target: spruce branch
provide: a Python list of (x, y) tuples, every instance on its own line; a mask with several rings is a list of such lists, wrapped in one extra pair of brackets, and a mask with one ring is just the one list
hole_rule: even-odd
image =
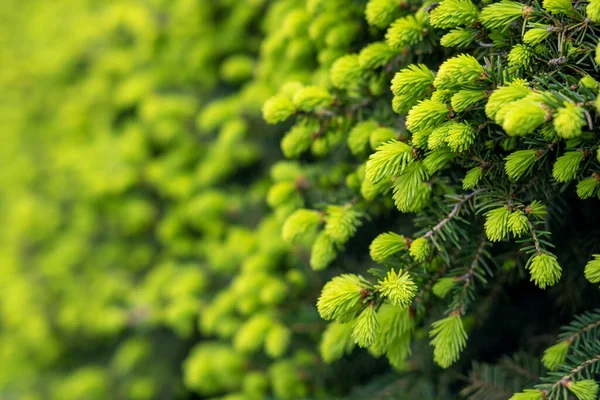
[(483, 192), (487, 189), (478, 189), (460, 199), (454, 206), (450, 213), (442, 220), (429, 231), (424, 234), (422, 238), (429, 238), (437, 232), (439, 231), (454, 218), (456, 217), (464, 204), (465, 204), (474, 197)]
[[(574, 377), (585, 369), (586, 369), (592, 366), (596, 363), (600, 362), (600, 354), (595, 356), (584, 361), (571, 370), (568, 374), (564, 376), (559, 380), (555, 382), (549, 390), (545, 391), (545, 396), (553, 396), (560, 387), (562, 386), (567, 388)], [(549, 400), (552, 397), (548, 397)]]
[(542, 252), (541, 246), (534, 227), (532, 222), (528, 219), (527, 221), (532, 237), (532, 239), (534, 243), (536, 251), (537, 254), (541, 254)]
[(594, 322), (587, 325), (580, 330), (580, 331), (573, 334), (566, 339), (567, 343), (572, 343), (588, 332), (594, 329), (595, 328), (600, 327), (600, 320), (595, 322)]
[(465, 301), (469, 287), (473, 284), (473, 277), (480, 262), (483, 257), (485, 252), (485, 248), (488, 242), (484, 237), (481, 241), (474, 255), (473, 259), (467, 272), (461, 276), (457, 277), (457, 280), (463, 282), (462, 288), (459, 294), (454, 302), (454, 311), (459, 310), (461, 314), (464, 314), (466, 306)]

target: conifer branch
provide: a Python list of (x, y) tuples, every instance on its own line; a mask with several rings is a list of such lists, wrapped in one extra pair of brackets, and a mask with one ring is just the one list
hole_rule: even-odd
[(423, 235), (423, 238), (429, 238), (444, 227), (448, 223), (455, 217), (456, 217), (459, 212), (464, 204), (466, 203), (478, 194), (479, 194), (487, 190), (485, 189), (479, 189), (465, 196), (459, 201), (455, 204), (453, 208), (449, 214), (429, 231)]
[(600, 327), (600, 321), (597, 321), (586, 326), (579, 331), (579, 332), (575, 333), (567, 338), (566, 340), (569, 344), (573, 342), (586, 333), (591, 330), (597, 327)]
[(488, 242), (484, 237), (480, 243), (476, 251), (468, 271), (464, 274), (458, 277), (457, 279), (464, 282), (460, 293), (457, 298), (456, 303), (455, 310), (460, 310), (460, 314), (464, 314), (465, 310), (464, 311), (465, 306), (464, 302), (465, 296), (466, 298), (468, 288), (472, 285), (472, 279), (481, 259), (482, 259), (485, 248)]
[(554, 383), (550, 389), (550, 390), (546, 391), (546, 395), (552, 394), (561, 386), (568, 387), (568, 385), (574, 377), (583, 370), (600, 361), (600, 353), (598, 355), (592, 358), (588, 359), (581, 363), (576, 367), (571, 370), (570, 373), (564, 376), (559, 380)]
[(527, 222), (530, 230), (531, 236), (532, 234), (532, 239), (534, 242), (535, 247), (537, 255), (542, 253), (542, 250), (534, 227), (531, 221), (528, 218)]

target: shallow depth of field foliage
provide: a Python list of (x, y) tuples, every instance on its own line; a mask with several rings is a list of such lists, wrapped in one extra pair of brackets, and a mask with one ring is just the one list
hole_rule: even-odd
[(256, 400), (260, 399), (589, 400), (600, 399), (600, 45), (600, 0), (485, 1), (465, 0), (1, 0), (0, 5), (0, 398), (29, 400), (172, 399)]

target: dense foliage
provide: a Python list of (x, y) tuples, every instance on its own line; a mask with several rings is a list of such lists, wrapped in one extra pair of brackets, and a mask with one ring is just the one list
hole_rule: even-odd
[(540, 2), (452, 0), (111, 0), (3, 1), (0, 7), (0, 113), (3, 143), (0, 149), (0, 397), (11, 399), (158, 399), (189, 398), (241, 400), (268, 399), (390, 399), (597, 400), (600, 376), (600, 210), (599, 51), (600, 1), (545, 0)]

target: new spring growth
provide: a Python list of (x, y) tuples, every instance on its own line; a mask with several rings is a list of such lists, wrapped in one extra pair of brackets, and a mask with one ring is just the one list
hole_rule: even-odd
[(560, 280), (562, 268), (560, 266), (555, 256), (548, 253), (539, 253), (532, 256), (529, 260), (527, 266), (530, 272), (531, 279), (530, 280), (535, 282), (536, 285), (543, 289), (544, 289), (548, 286), (552, 286)]
[(457, 113), (461, 113), (465, 111), (479, 102), (486, 98), (486, 91), (482, 90), (475, 90), (467, 89), (465, 90), (461, 90), (452, 96), (451, 101), (452, 109)]
[(576, 381), (570, 380), (565, 382), (564, 386), (569, 390), (576, 396), (578, 400), (597, 400), (597, 398), (599, 387), (598, 383), (594, 380), (590, 379)]
[(466, 346), (467, 335), (464, 329), (460, 314), (454, 311), (451, 315), (432, 324), (432, 329), (429, 334), (432, 339), (430, 343), (434, 348), (434, 361), (443, 368), (446, 368), (458, 360), (460, 353)]
[(280, 122), (284, 121), (291, 116), (296, 113), (296, 108), (292, 102), (287, 96), (281, 95), (276, 95), (267, 100), (264, 104), (262, 109), (263, 117), (267, 123), (272, 124), (276, 124)]
[(450, 102), (452, 95), (457, 91), (454, 89), (438, 89), (433, 92), (431, 96), (431, 100), (437, 102), (446, 104)]
[(434, 86), (438, 89), (447, 89), (462, 88), (465, 86), (471, 85), (480, 79), (486, 76), (483, 68), (473, 56), (466, 54), (462, 54), (449, 59), (440, 65), (439, 69), (434, 81)]
[(424, 64), (412, 64), (395, 74), (394, 78), (392, 79), (391, 86), (392, 93), (397, 96), (404, 95), (413, 95), (417, 96), (423, 93), (427, 89), (431, 88), (434, 80), (434, 75)]
[(443, 168), (453, 158), (455, 154), (447, 147), (443, 147), (430, 152), (429, 152), (426, 157), (423, 161), (423, 165), (428, 174), (432, 175)]
[(432, 100), (423, 100), (409, 110), (406, 122), (406, 126), (410, 132), (429, 131), (446, 120), (450, 116), (450, 111), (446, 105)]
[(550, 370), (554, 370), (561, 364), (565, 362), (570, 346), (570, 342), (567, 340), (558, 342), (558, 343), (550, 347), (545, 350), (542, 358), (542, 362), (545, 367)]
[(593, 255), (593, 259), (588, 262), (585, 267), (585, 275), (586, 279), (592, 283), (596, 284), (600, 283), (600, 254)]
[(374, 183), (367, 179), (363, 179), (360, 188), (360, 192), (364, 199), (370, 201), (374, 200), (378, 196), (389, 191), (391, 183), (391, 177), (389, 177), (379, 181), (381, 182)]
[(270, 328), (273, 324), (273, 318), (266, 314), (257, 314), (244, 323), (235, 335), (233, 344), (236, 350), (246, 353), (251, 353), (257, 351), (262, 346)]
[(370, 346), (374, 343), (379, 330), (379, 323), (376, 311), (372, 300), (367, 307), (363, 310), (355, 321), (353, 325), (352, 338), (359, 347), (365, 348)]
[(358, 123), (353, 127), (348, 136), (347, 143), (353, 155), (357, 155), (365, 151), (369, 142), (370, 137), (372, 132), (378, 129), (379, 125), (375, 121), (371, 120), (367, 120)]
[(579, 82), (579, 85), (595, 91), (598, 87), (599, 82), (590, 75), (587, 74), (581, 78)]
[(553, 125), (556, 132), (559, 137), (566, 139), (577, 137), (581, 135), (583, 126), (586, 124), (585, 120), (584, 109), (571, 102), (564, 102), (564, 107), (559, 108), (554, 115)]
[(445, 137), (445, 141), (448, 146), (453, 152), (460, 153), (466, 150), (474, 143), (475, 139), (475, 131), (471, 125), (466, 122), (461, 122), (459, 123), (454, 123), (448, 126), (447, 133)]
[(357, 229), (362, 223), (360, 220), (362, 213), (358, 212), (350, 204), (342, 206), (336, 206), (332, 205), (327, 207), (327, 215), (325, 219), (325, 231), (330, 238), (335, 242), (341, 244), (346, 242), (353, 236)]
[(528, 223), (528, 219), (524, 212), (520, 210), (514, 210), (510, 215), (508, 221), (508, 226), (510, 231), (515, 237), (519, 237), (529, 229)]
[(537, 159), (543, 155), (543, 151), (539, 151), (532, 149), (528, 150), (519, 150), (508, 155), (505, 159), (505, 171), (507, 175), (511, 180), (516, 181), (525, 175), (530, 173), (531, 170)]
[(359, 63), (359, 57), (355, 53), (350, 55), (346, 55), (339, 58), (332, 64), (330, 71), (330, 76), (333, 86), (340, 89), (347, 89), (356, 85), (357, 81), (359, 81), (362, 75), (362, 70)]
[(309, 263), (312, 269), (317, 271), (325, 269), (330, 264), (334, 261), (337, 255), (337, 250), (334, 242), (324, 230), (317, 237), (311, 248), (311, 254)]
[(322, 220), (322, 215), (319, 211), (304, 209), (298, 209), (287, 218), (282, 228), (282, 237), (285, 241), (294, 242), (303, 238), (320, 224)]
[[(244, 366), (247, 361), (243, 353), (237, 352), (230, 346), (223, 343), (213, 342), (205, 342), (193, 349), (185, 361), (183, 367), (183, 379), (186, 385), (194, 388), (203, 394), (210, 395), (216, 395), (226, 388), (240, 385), (244, 374)], [(219, 360), (219, 363), (207, 363), (206, 360)]]
[(394, 140), (390, 140), (389, 142), (385, 143), (378, 147), (376, 152), (372, 154), (367, 162), (365, 175), (367, 180), (373, 183), (376, 183), (385, 178), (394, 176), (400, 174), (404, 169), (413, 159), (413, 154), (412, 149), (408, 144)]
[(486, 218), (485, 227), (486, 236), (490, 241), (495, 242), (499, 241), (503, 239), (507, 236), (509, 227), (508, 223), (511, 212), (508, 208), (503, 206), (489, 211), (485, 214)]
[(282, 182), (278, 182), (272, 185), (267, 195), (267, 203), (270, 207), (275, 208), (282, 205), (286, 203), (293, 202), (294, 197), (297, 192), (295, 183), (292, 181), (286, 181)]
[(473, 168), (468, 171), (463, 179), (463, 189), (466, 190), (473, 189), (479, 182), (483, 176), (483, 169), (479, 166)]
[(306, 112), (313, 111), (323, 107), (329, 106), (333, 102), (333, 98), (325, 89), (315, 86), (309, 86), (300, 89), (296, 92), (293, 98), (293, 104), (299, 109)]
[(547, 210), (545, 205), (539, 201), (535, 199), (532, 203), (525, 208), (525, 213), (528, 215), (532, 216), (534, 218), (539, 220), (543, 220), (547, 214)]
[(387, 303), (383, 303), (377, 312), (380, 326), (378, 334), (375, 341), (369, 349), (370, 353), (378, 357), (385, 354), (393, 367), (402, 363), (410, 353), (411, 334), (414, 329), (415, 322), (411, 317), (410, 309), (402, 309), (393, 306)]
[(317, 303), (317, 309), (322, 318), (326, 320), (335, 320), (339, 322), (348, 322), (353, 320), (357, 312), (361, 309), (365, 295), (370, 287), (367, 281), (360, 276), (352, 274), (343, 274), (332, 278), (323, 288)]
[(586, 8), (586, 12), (587, 16), (591, 21), (596, 22), (600, 21), (600, 1), (596, 0), (590, 0)]
[(530, 29), (526, 31), (523, 37), (523, 42), (531, 46), (534, 46), (540, 43), (550, 36), (552, 32), (547, 25), (543, 27), (538, 27)]
[(500, 1), (502, 2), (492, 4), (484, 8), (481, 12), (479, 19), (483, 26), (489, 29), (499, 29), (503, 30), (507, 29), (509, 25), (520, 17), (527, 18), (533, 13), (534, 9), (530, 6), (524, 5), (518, 2), (507, 0)]
[(427, 149), (428, 147), (428, 140), (433, 131), (429, 130), (424, 130), (422, 131), (414, 132), (412, 133), (411, 142), (412, 146), (417, 149)]
[(369, 0), (365, 9), (365, 16), (368, 24), (380, 28), (386, 28), (394, 19), (400, 6), (400, 2), (397, 0)]
[(397, 274), (394, 269), (391, 269), (383, 280), (378, 281), (378, 285), (374, 287), (380, 292), (382, 296), (388, 299), (392, 305), (403, 309), (409, 307), (415, 296), (417, 291), (417, 287), (408, 273), (400, 270)]
[(396, 54), (396, 52), (392, 50), (388, 44), (384, 42), (376, 42), (371, 44), (370, 44), (362, 49), (359, 54), (359, 64), (362, 70), (372, 70), (383, 66), (390, 62), (390, 61)]
[(591, 197), (595, 195), (600, 184), (600, 174), (596, 172), (592, 174), (592, 176), (582, 180), (577, 184), (576, 190), (578, 197), (582, 199), (586, 199)]
[(351, 322), (345, 323), (331, 322), (327, 327), (323, 333), (319, 347), (320, 353), (324, 361), (328, 364), (339, 359), (353, 350), (355, 346), (355, 342), (352, 338), (353, 325)]
[(456, 285), (457, 279), (453, 277), (441, 277), (432, 287), (432, 291), (436, 296), (440, 298), (444, 298)]
[(584, 158), (584, 153), (580, 151), (570, 151), (559, 157), (554, 164), (552, 174), (556, 181), (562, 183), (567, 182), (575, 178), (579, 169), (580, 165)]
[(392, 139), (397, 138), (398, 134), (394, 129), (385, 127), (379, 127), (372, 131), (369, 137), (369, 144), (372, 149), (375, 150), (382, 144)]
[(477, 37), (480, 33), (479, 29), (470, 28), (464, 28), (460, 27), (452, 30), (443, 36), (440, 40), (440, 44), (444, 47), (456, 47), (460, 48), (469, 46)]
[(533, 59), (535, 54), (532, 48), (527, 45), (519, 44), (513, 45), (513, 47), (507, 57), (508, 64), (511, 69), (509, 70), (513, 71), (519, 68), (525, 69), (528, 68)]
[(403, 113), (407, 112), (419, 100), (429, 93), (433, 86), (434, 75), (425, 65), (419, 64), (413, 64), (396, 73), (391, 83), (391, 88), (392, 92), (399, 103), (398, 107), (393, 108), (396, 112)]
[(249, 394), (251, 396), (259, 398), (266, 396), (266, 393), (269, 387), (269, 380), (266, 374), (262, 372), (254, 371), (256, 372), (250, 372), (245, 376), (242, 387), (244, 392)]
[(453, 152), (459, 153), (464, 151), (470, 147), (474, 143), (475, 137), (475, 131), (472, 126), (465, 122), (458, 122), (451, 120), (434, 129), (428, 137), (427, 142), (427, 148), (431, 150), (441, 149), (447, 145)]
[(547, 11), (555, 15), (562, 15), (560, 14), (566, 15), (570, 14), (574, 11), (573, 6), (570, 0), (544, 0), (542, 3), (542, 7)]
[(402, 174), (397, 177), (393, 182), (392, 190), (394, 203), (400, 212), (417, 212), (427, 205), (431, 194), (431, 185), (427, 182), (428, 174), (423, 162), (418, 161), (412, 163), (406, 167)]
[(284, 155), (288, 158), (296, 158), (309, 149), (313, 142), (313, 138), (314, 128), (309, 124), (299, 123), (290, 129), (284, 136), (281, 142), (281, 148)]
[(372, 242), (369, 249), (371, 258), (375, 261), (381, 263), (391, 256), (403, 250), (407, 247), (407, 240), (404, 236), (391, 232), (383, 233), (377, 236)]
[(430, 246), (428, 240), (422, 237), (414, 240), (410, 243), (409, 253), (414, 260), (418, 262), (422, 262), (426, 260), (429, 255), (430, 251)]
[(409, 45), (414, 45), (422, 41), (426, 32), (426, 24), (427, 16), (422, 12), (418, 12), (414, 15), (410, 15), (400, 18), (393, 22), (386, 33), (386, 41), (391, 48), (395, 50), (400, 50)]
[(546, 393), (536, 389), (525, 389), (524, 391), (519, 393), (515, 393), (509, 400), (543, 400), (545, 394)]
[(468, 26), (472, 25), (477, 21), (478, 9), (470, 0), (443, 0), (437, 8), (434, 8), (430, 13), (430, 22), (433, 27), (440, 28), (454, 28), (463, 25)]
[(291, 337), (291, 332), (285, 325), (281, 324), (274, 324), (269, 330), (267, 335), (265, 339), (265, 353), (272, 358), (278, 358), (283, 356), (287, 350), (290, 343)]
[(543, 97), (541, 94), (533, 93), (522, 99), (513, 102), (500, 109), (496, 116), (496, 122), (501, 124), (506, 133), (511, 136), (522, 136), (530, 134), (537, 128), (552, 118), (552, 114), (549, 110), (543, 103)]
[(491, 119), (495, 120), (497, 124), (502, 124), (502, 120), (497, 120), (497, 114), (502, 108), (515, 101), (523, 98), (532, 93), (532, 90), (528, 88), (528, 83), (524, 80), (516, 79), (507, 86), (504, 86), (497, 89), (491, 94), (485, 108), (486, 115)]
[(299, 376), (298, 372), (299, 368), (298, 361), (291, 358), (275, 362), (268, 368), (270, 385), (275, 396), (279, 398), (283, 397), (294, 398), (303, 398), (307, 397), (308, 389), (305, 384)]
[(431, 150), (435, 150), (445, 146), (449, 130), (453, 125), (458, 124), (452, 120), (446, 122), (439, 126), (435, 128), (427, 138), (427, 149)]

